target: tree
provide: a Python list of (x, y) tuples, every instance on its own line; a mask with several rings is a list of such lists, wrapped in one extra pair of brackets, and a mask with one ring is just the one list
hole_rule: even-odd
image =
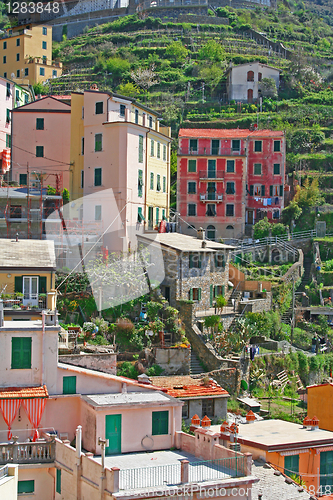
[(106, 69), (107, 72), (112, 74), (112, 78), (115, 79), (119, 79), (119, 78), (124, 76), (124, 74), (129, 72), (130, 68), (130, 64), (128, 60), (122, 59), (118, 57), (112, 57), (107, 60), (105, 65)]
[(275, 80), (272, 78), (263, 78), (261, 82), (260, 83), (260, 88), (262, 96), (265, 97), (277, 98), (278, 94)]
[(228, 301), (227, 300), (224, 296), (220, 295), (221, 296), (216, 297), (216, 306), (219, 314), (222, 314), (223, 308), (227, 305)]
[(220, 62), (224, 60), (225, 60), (225, 52), (223, 48), (219, 43), (214, 40), (210, 40), (200, 48), (199, 52), (198, 57), (200, 60), (209, 61), (213, 63)]
[(177, 63), (181, 63), (185, 61), (187, 57), (188, 53), (188, 50), (183, 45), (180, 41), (174, 41), (169, 45), (167, 46), (166, 51), (166, 55), (174, 59)]
[(255, 239), (260, 239), (269, 236), (269, 232), (271, 227), (271, 223), (269, 222), (267, 217), (265, 217), (265, 218), (257, 222), (254, 226), (254, 228), (253, 235)]
[(205, 326), (206, 328), (210, 328), (211, 334), (215, 340), (215, 336), (218, 330), (218, 329), (220, 322), (220, 317), (217, 315), (213, 315), (211, 316), (207, 316), (205, 319)]
[(295, 200), (296, 199), (293, 199), (288, 206), (283, 209), (281, 219), (282, 217), (282, 222), (290, 227), (293, 220), (296, 221), (301, 216), (302, 212), (302, 208), (300, 207), (299, 206)]
[(210, 66), (206, 66), (200, 69), (199, 76), (210, 88), (212, 93), (221, 81), (223, 74), (223, 70), (218, 65), (214, 64)]
[(297, 191), (295, 195), (294, 199), (298, 206), (302, 208), (306, 208), (315, 206), (323, 204), (323, 198), (321, 195), (318, 184), (318, 179), (314, 178), (310, 184), (308, 177), (306, 178), (303, 187), (297, 186)]
[(118, 90), (119, 94), (121, 94), (121, 95), (133, 98), (138, 97), (140, 93), (140, 89), (134, 84), (131, 82), (127, 82), (129, 83), (121, 84), (119, 85)]
[(131, 77), (135, 83), (145, 91), (149, 91), (150, 88), (158, 83), (158, 79), (155, 77), (157, 76), (155, 72), (155, 65), (153, 64), (148, 68), (139, 68), (135, 71), (131, 71)]

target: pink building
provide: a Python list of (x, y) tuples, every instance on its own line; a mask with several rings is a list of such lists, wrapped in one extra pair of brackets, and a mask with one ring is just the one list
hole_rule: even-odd
[(12, 117), (12, 166), (11, 179), (22, 185), (26, 185), (28, 181), (27, 176), (29, 175), (30, 181), (36, 182), (40, 187), (39, 180), (45, 188), (48, 185), (61, 189), (69, 187), (70, 165), (70, 136), (71, 110), (70, 105), (51, 97), (44, 97), (34, 102), (22, 106), (13, 110)]

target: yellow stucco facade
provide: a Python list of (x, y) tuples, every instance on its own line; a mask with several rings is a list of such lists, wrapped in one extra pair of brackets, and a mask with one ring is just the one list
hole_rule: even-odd
[(333, 384), (328, 383), (326, 384), (316, 385), (307, 387), (308, 400), (307, 407), (307, 413), (310, 418), (313, 418), (315, 415), (319, 420), (319, 427), (326, 430), (333, 431)]
[(70, 189), (71, 199), (74, 200), (83, 197), (83, 185), (84, 159), (84, 122), (83, 118), (84, 100), (84, 93), (71, 93), (71, 131), (70, 154), (70, 161), (71, 165), (70, 172)]
[(12, 79), (18, 80), (18, 82), (27, 82), (33, 84), (46, 81), (51, 78), (57, 77), (62, 74), (62, 63), (54, 63), (52, 60), (52, 26), (33, 25), (29, 24), (23, 26), (15, 27), (8, 29), (5, 35), (0, 41), (0, 75)]

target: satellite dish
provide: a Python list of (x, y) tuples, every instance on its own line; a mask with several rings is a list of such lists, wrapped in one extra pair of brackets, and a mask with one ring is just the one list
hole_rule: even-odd
[(11, 73), (11, 78), (15, 78), (15, 74), (13, 73)]

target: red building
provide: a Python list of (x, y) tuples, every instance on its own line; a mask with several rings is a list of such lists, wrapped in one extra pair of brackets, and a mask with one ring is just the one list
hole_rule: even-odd
[(180, 222), (184, 233), (191, 234), (200, 227), (205, 228), (207, 238), (212, 239), (224, 237), (231, 238), (239, 238), (245, 234), (245, 224), (253, 224), (265, 216), (278, 221), (283, 205), (284, 175), (285, 167), (285, 142), (283, 132), (265, 130), (255, 131), (236, 129), (225, 130), (221, 129), (181, 129), (179, 133), (177, 199), (177, 208), (180, 214)]

